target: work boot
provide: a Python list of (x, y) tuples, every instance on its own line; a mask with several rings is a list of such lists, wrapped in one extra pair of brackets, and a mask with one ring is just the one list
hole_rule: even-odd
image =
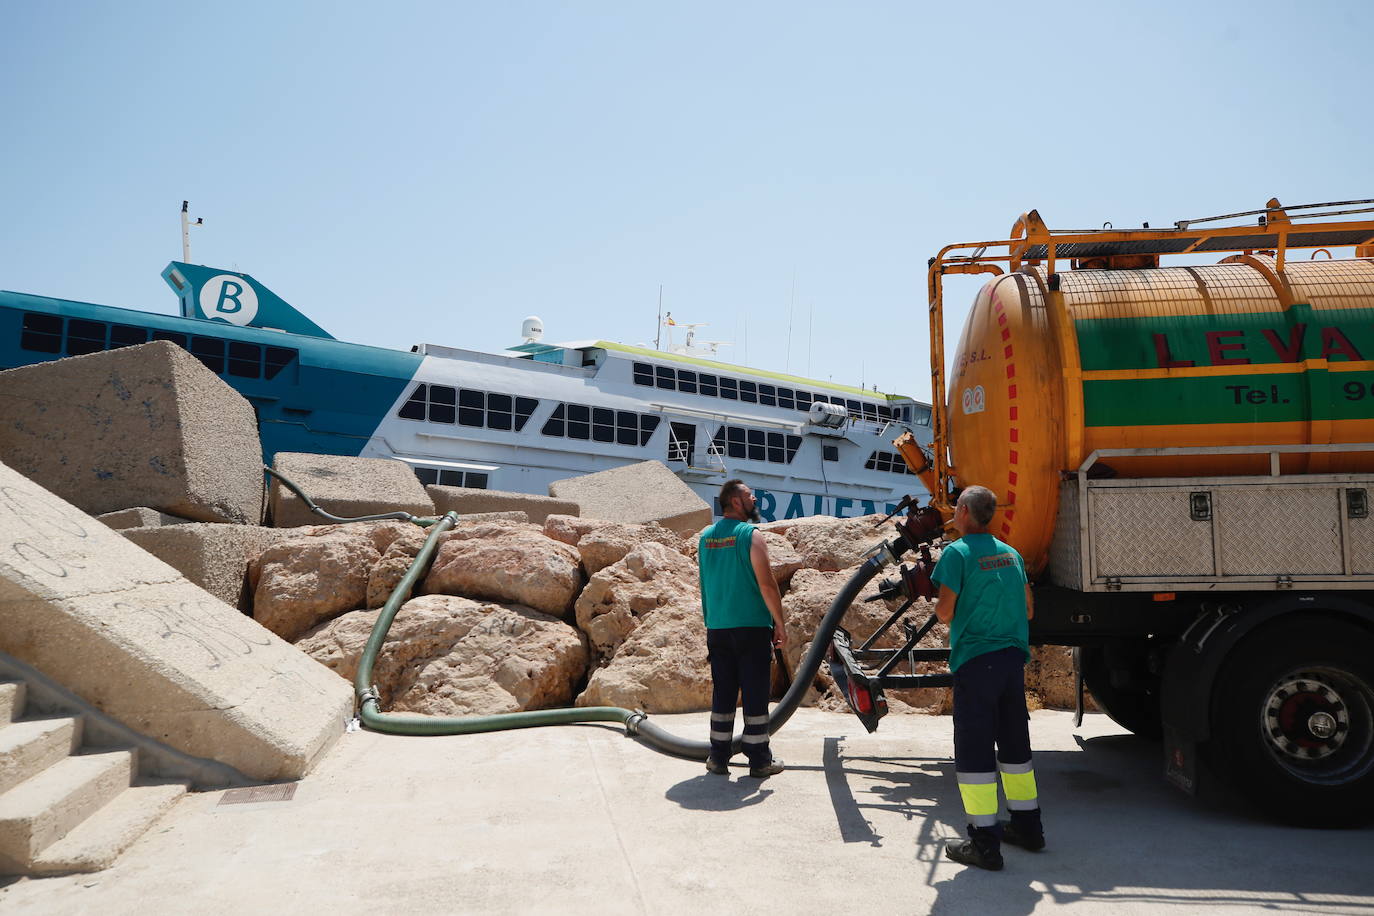
[(728, 765), (717, 761), (712, 757), (707, 756), (706, 765), (706, 769), (708, 773), (719, 775), (728, 775)]
[(993, 829), (969, 827), (969, 839), (961, 841), (952, 841), (945, 846), (944, 852), (946, 857), (961, 864), (970, 865), (994, 871), (1001, 870), (1004, 866), (1004, 861), (1000, 851), (998, 838)]
[(762, 779), (783, 772), (785, 768), (783, 761), (779, 758), (773, 757), (768, 763), (756, 766), (751, 765), (749, 775), (754, 778)]
[(1018, 818), (1014, 812), (1011, 821), (1001, 822), (1003, 842), (1034, 852), (1041, 851), (1045, 846), (1044, 832), (1038, 816), (1023, 817)]

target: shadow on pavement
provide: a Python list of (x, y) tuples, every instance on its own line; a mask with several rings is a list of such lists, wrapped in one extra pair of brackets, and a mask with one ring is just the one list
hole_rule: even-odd
[[(664, 795), (667, 799), (686, 809), (708, 811), (730, 811), (752, 806), (764, 801), (773, 793), (772, 789), (764, 788), (766, 781), (745, 776), (740, 777), (733, 768), (730, 777), (704, 773), (673, 785)], [(747, 769), (739, 768), (738, 774), (747, 774)]]

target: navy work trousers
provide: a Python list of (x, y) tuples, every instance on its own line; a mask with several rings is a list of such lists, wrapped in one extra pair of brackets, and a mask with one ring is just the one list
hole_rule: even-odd
[(772, 760), (768, 739), (767, 723), (773, 631), (772, 627), (741, 627), (707, 630), (707, 647), (713, 682), (710, 739), (712, 759), (723, 764), (730, 760), (736, 704), (741, 697), (744, 716), (743, 750), (751, 766), (764, 766)]
[(1032, 764), (1024, 686), (1024, 654), (1019, 648), (1007, 648), (979, 655), (964, 662), (954, 674), (954, 733), (956, 774), (971, 827), (997, 829), (997, 785), (999, 772), (1009, 808), (1015, 821), (1025, 817), (1028, 834), (1040, 832), (1038, 800)]

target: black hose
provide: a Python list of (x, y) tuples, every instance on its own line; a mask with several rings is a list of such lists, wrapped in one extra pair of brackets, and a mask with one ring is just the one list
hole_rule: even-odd
[(333, 523), (347, 523), (364, 521), (395, 520), (410, 522), (425, 527), (435, 524), (436, 518), (419, 517), (407, 512), (402, 511), (354, 517), (342, 517), (331, 514), (319, 506), (294, 483), (279, 472), (265, 465), (263, 471), (274, 478), (303, 501), (311, 512)]
[[(777, 732), (792, 716), (811, 687), (829, 648), (833, 634), (856, 597), (884, 565), (877, 555), (866, 560), (841, 589), (817, 627), (809, 650), (794, 673), (791, 686), (770, 712), (768, 726), (769, 734)], [(626, 724), (631, 732), (643, 742), (672, 755), (705, 761), (710, 753), (710, 742), (681, 738), (672, 734), (642, 716)], [(742, 747), (742, 736), (737, 735), (732, 742), (732, 753), (739, 753)]]

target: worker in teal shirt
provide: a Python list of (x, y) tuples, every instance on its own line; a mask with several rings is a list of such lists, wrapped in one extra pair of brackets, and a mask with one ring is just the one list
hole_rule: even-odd
[[(1022, 559), (1016, 550), (987, 531), (996, 510), (996, 496), (985, 487), (971, 486), (961, 491), (951, 524), (963, 537), (945, 547), (931, 578), (940, 587), (935, 616), (950, 627), (950, 668), (954, 675), (954, 727), (956, 774), (969, 826), (969, 839), (945, 846), (945, 856), (955, 861), (993, 870), (1004, 867), (1000, 848), (1002, 841), (1038, 852), (1045, 844), (1031, 756), (1024, 685), (1024, 665), (1029, 659), (1028, 638), (1033, 606)], [(1011, 820), (999, 823), (998, 774)]]
[(784, 763), (770, 754), (767, 725), (770, 673), (773, 649), (786, 643), (780, 593), (772, 574), (765, 539), (756, 535), (755, 523), (759, 519), (752, 490), (738, 478), (724, 483), (719, 498), (723, 518), (702, 532), (698, 546), (700, 584), (713, 686), (710, 732), (711, 751), (705, 766), (710, 773), (727, 774), (732, 745), (736, 703), (742, 699), (744, 722), (742, 745), (753, 777), (764, 778), (782, 772)]

